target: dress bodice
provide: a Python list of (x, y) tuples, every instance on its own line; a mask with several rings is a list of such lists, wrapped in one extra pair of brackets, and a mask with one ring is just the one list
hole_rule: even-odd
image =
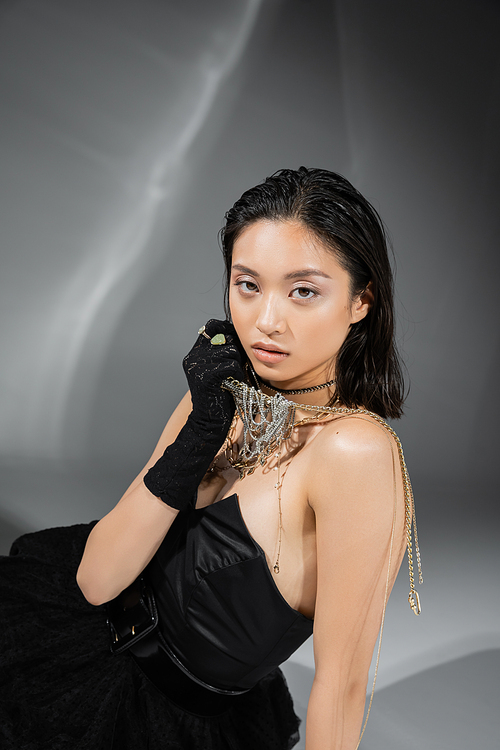
[(154, 590), (159, 612), (161, 630), (177, 659), (200, 680), (217, 687), (228, 689), (249, 689), (289, 657), (312, 633), (313, 621), (291, 607), (280, 593), (269, 569), (264, 552), (249, 533), (241, 513), (237, 495), (233, 494), (214, 504), (179, 514), (148, 567), (148, 577)]

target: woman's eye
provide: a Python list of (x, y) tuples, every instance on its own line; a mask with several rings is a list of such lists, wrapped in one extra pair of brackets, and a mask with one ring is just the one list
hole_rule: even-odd
[(300, 287), (293, 290), (291, 295), (296, 299), (311, 299), (316, 296), (316, 292), (309, 288), (304, 287)]
[(243, 280), (236, 282), (236, 284), (243, 293), (252, 293), (256, 291), (257, 291), (257, 286), (254, 282)]

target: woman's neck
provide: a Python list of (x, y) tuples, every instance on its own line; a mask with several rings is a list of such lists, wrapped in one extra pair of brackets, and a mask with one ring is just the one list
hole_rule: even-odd
[[(268, 385), (259, 379), (259, 385), (261, 390), (267, 395), (274, 396), (278, 393), (283, 396), (288, 400), (295, 403), (299, 408), (301, 404), (311, 405), (320, 407), (329, 405), (334, 397), (335, 393), (335, 385), (316, 390), (309, 391), (304, 393), (288, 393), (283, 390), (276, 391), (273, 387), (273, 382)], [(276, 387), (281, 387), (276, 382)], [(299, 389), (290, 389), (294, 391)]]

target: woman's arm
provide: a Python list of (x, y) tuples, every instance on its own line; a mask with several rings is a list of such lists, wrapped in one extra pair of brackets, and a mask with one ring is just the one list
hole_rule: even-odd
[(144, 485), (143, 477), (162, 455), (168, 445), (172, 444), (185, 423), (191, 411), (191, 401), (189, 391), (181, 401), (170, 418), (151, 457), (143, 469), (128, 488), (116, 506), (98, 522), (89, 536), (81, 563), (77, 572), (77, 582), (87, 600), (94, 605), (99, 605), (115, 597), (138, 576), (151, 559), (161, 543), (178, 512), (153, 495)]
[(397, 459), (393, 470), (394, 450), (391, 439), (374, 423), (354, 418), (345, 418), (331, 423), (316, 439), (311, 471), (309, 502), (315, 513), (317, 542), (317, 594), (314, 627), (315, 676), (309, 702), (306, 733), (306, 750), (355, 750), (361, 729), (369, 668), (381, 621), (385, 591), (394, 508), (395, 490), (397, 498), (397, 511), (390, 581), (391, 588), (402, 559), (404, 547), (402, 490)]
[(182, 362), (190, 393), (181, 402), (169, 421), (149, 462), (132, 484), (114, 509), (97, 524), (90, 534), (77, 575), (77, 582), (88, 602), (99, 605), (115, 597), (136, 578), (153, 557), (179, 510), (186, 510), (194, 504), (198, 487), (217, 452), (223, 443), (232, 422), (235, 407), (233, 397), (220, 386), (227, 377), (244, 378), (242, 363), (244, 355), (232, 323), (210, 319), (198, 333), (197, 340)]

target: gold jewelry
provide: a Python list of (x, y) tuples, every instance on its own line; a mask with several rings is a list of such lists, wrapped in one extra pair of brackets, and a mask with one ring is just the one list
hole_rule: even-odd
[[(275, 485), (278, 497), (278, 533), (276, 561), (273, 570), (276, 575), (280, 573), (280, 560), (283, 528), (282, 517), (281, 491), (284, 477), (291, 461), (281, 474), (281, 453), (282, 443), (289, 435), (292, 428), (325, 418), (330, 415), (356, 416), (362, 419), (373, 418), (379, 428), (384, 431), (389, 441), (391, 435), (396, 444), (403, 481), (405, 509), (405, 526), (410, 585), (408, 600), (412, 610), (417, 616), (421, 612), (419, 596), (414, 584), (412, 526), (415, 538), (415, 551), (419, 576), (419, 584), (423, 582), (413, 493), (400, 439), (390, 425), (378, 415), (365, 409), (330, 406), (322, 407), (301, 404), (299, 408), (305, 411), (314, 412), (314, 416), (294, 422), (294, 418), (297, 405), (288, 401), (288, 412), (291, 417), (291, 428), (285, 417), (285, 406), (280, 400), (287, 401), (282, 396), (268, 397), (261, 393), (254, 400), (242, 397), (249, 388), (248, 384), (240, 383), (231, 378), (223, 382), (223, 387), (233, 393), (237, 408), (236, 417), (243, 411), (244, 440), (245, 444), (245, 426), (253, 421), (253, 414), (244, 413), (244, 405), (259, 404), (264, 422), (269, 423), (270, 402), (274, 400), (274, 409), (279, 408), (282, 424), (287, 425), (271, 435), (276, 449), (275, 457), (277, 461), (277, 481)], [(373, 701), (380, 660), (381, 646), (389, 592), (396, 522), (397, 494), (395, 453), (391, 442), (391, 450), (393, 473), (393, 515), (381, 622), (378, 641), (374, 676), (366, 715), (356, 747), (358, 750), (367, 725)], [(261, 435), (259, 450), (253, 453), (248, 451), (240, 462), (239, 455), (234, 459), (227, 451), (228, 462), (240, 470), (240, 478), (253, 471), (257, 460), (264, 466), (270, 453), (270, 443), (267, 447)], [(263, 411), (267, 403), (268, 411)], [(269, 426), (261, 428), (269, 430)]]
[[(396, 433), (382, 417), (366, 409), (329, 406), (297, 405), (278, 394), (272, 398), (253, 388), (230, 377), (222, 383), (222, 387), (232, 393), (235, 400), (237, 412), (243, 423), (243, 445), (236, 457), (228, 456), (228, 460), (234, 468), (239, 470), (241, 480), (247, 474), (253, 473), (258, 463), (263, 466), (271, 453), (288, 438), (294, 425), (295, 412), (297, 408), (307, 412), (314, 412), (314, 417), (306, 418), (308, 422), (318, 421), (330, 415), (358, 415), (372, 418), (395, 439), (403, 481), (405, 508), (405, 528), (410, 587), (408, 601), (413, 612), (418, 616), (421, 611), (419, 596), (415, 588), (413, 561), (413, 550), (412, 527), (414, 532), (419, 583), (423, 584), (423, 578), (416, 521), (415, 505), (409, 476), (405, 461), (401, 442)], [(301, 419), (296, 426), (307, 423)], [(281, 493), (281, 480), (277, 488)], [(281, 508), (281, 496), (279, 502)]]
[(212, 338), (207, 334), (205, 330), (205, 326), (203, 326), (198, 330), (198, 334), (202, 335), (210, 341), (212, 345), (222, 345), (226, 343), (226, 339), (224, 334), (222, 333), (215, 334)]
[(278, 546), (276, 560), (273, 570), (275, 574), (279, 574), (280, 570), (279, 564), (280, 560), (282, 537), (282, 517), (281, 494), (281, 489), (283, 478), (280, 473), (281, 463), (281, 441), (278, 445), (277, 452), (275, 456), (277, 460), (277, 464), (276, 468), (278, 473), (277, 476), (277, 481), (274, 487), (277, 489), (278, 503)]
[[(365, 731), (373, 702), (374, 695), (380, 660), (381, 646), (384, 628), (386, 611), (389, 594), (390, 576), (394, 541), (396, 520), (397, 498), (396, 475), (395, 459), (393, 449), (391, 444), (391, 452), (393, 472), (393, 495), (394, 499), (393, 506), (393, 515), (390, 542), (389, 551), (389, 558), (385, 585), (383, 606), (381, 622), (379, 634), (374, 675), (366, 716), (356, 747), (358, 749)], [(389, 435), (386, 431), (385, 433), (389, 441)], [(379, 424), (379, 429), (385, 429)], [(406, 505), (406, 497), (405, 499), (405, 507)]]
[(255, 374), (255, 376), (259, 383), (269, 389), (275, 392), (278, 392), (284, 395), (297, 395), (317, 391), (335, 385), (336, 380), (334, 379), (322, 384), (310, 387), (299, 389), (284, 389), (272, 386)]

